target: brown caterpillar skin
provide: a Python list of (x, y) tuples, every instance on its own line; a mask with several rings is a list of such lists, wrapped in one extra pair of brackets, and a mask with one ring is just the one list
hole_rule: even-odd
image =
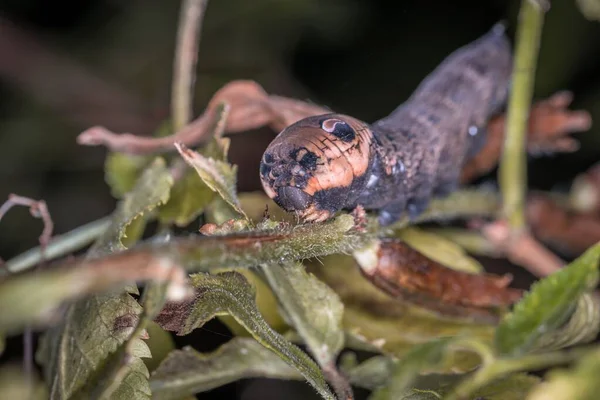
[(261, 161), (260, 171), (261, 181), (267, 194), (283, 209), (296, 212), (303, 221), (324, 221), (341, 209), (350, 209), (360, 205), (369, 210), (378, 210), (380, 223), (386, 225), (396, 222), (406, 210), (412, 219), (424, 211), (433, 196), (445, 196), (456, 190), (462, 165), (474, 156), (485, 142), (485, 125), (506, 101), (510, 80), (512, 60), (511, 49), (502, 26), (497, 25), (484, 36), (452, 53), (420, 84), (411, 97), (388, 116), (370, 125), (345, 115), (329, 114), (311, 117), (299, 121), (284, 129), (267, 148)]

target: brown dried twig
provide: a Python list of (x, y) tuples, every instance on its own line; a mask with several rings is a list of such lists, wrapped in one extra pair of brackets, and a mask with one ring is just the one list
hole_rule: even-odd
[(19, 205), (29, 207), (30, 212), (33, 217), (42, 219), (44, 226), (42, 233), (39, 238), (40, 247), (43, 254), (46, 247), (50, 242), (53, 231), (54, 225), (46, 204), (44, 200), (34, 200), (30, 198), (16, 195), (14, 194), (10, 194), (7, 201), (0, 207), (0, 221), (8, 211), (13, 207)]
[(527, 220), (531, 230), (536, 238), (560, 251), (570, 255), (579, 255), (588, 248), (600, 241), (600, 216), (591, 212), (580, 212), (567, 209), (551, 198), (538, 194), (529, 196), (526, 208)]
[(523, 291), (507, 287), (513, 279), (508, 275), (501, 276), (490, 274), (473, 274), (451, 269), (432, 260), (397, 239), (381, 240), (377, 249), (376, 265), (361, 265), (361, 272), (375, 285), (391, 296), (446, 315), (474, 318), (484, 321), (496, 321), (499, 316), (498, 309), (507, 308), (521, 298)]
[(238, 80), (230, 82), (215, 93), (202, 115), (172, 135), (158, 138), (138, 136), (130, 133), (116, 133), (100, 126), (95, 126), (81, 133), (76, 139), (79, 144), (90, 146), (102, 145), (113, 151), (135, 154), (159, 153), (173, 151), (173, 143), (181, 142), (188, 146), (192, 146), (205, 142), (210, 136), (210, 129), (212, 117), (217, 106), (222, 103), (230, 104), (231, 109), (224, 132), (230, 134), (242, 132), (266, 126), (278, 131), (302, 118), (329, 112), (327, 109), (297, 100), (276, 96), (269, 96), (260, 85), (253, 81)]
[[(53, 231), (54, 225), (46, 204), (44, 200), (34, 200), (30, 198), (13, 194), (10, 194), (8, 198), (0, 208), (0, 221), (10, 209), (15, 206), (24, 206), (28, 207), (32, 216), (42, 219), (44, 227), (42, 233), (39, 238), (41, 258), (40, 259), (40, 266), (45, 262), (45, 250), (51, 239)], [(23, 364), (24, 374), (31, 383), (33, 375), (33, 334), (30, 327), (26, 327), (23, 334)]]
[[(540, 101), (533, 105), (528, 119), (528, 150), (533, 153), (548, 152), (571, 152), (578, 149), (578, 141), (566, 135), (587, 130), (591, 127), (591, 115), (586, 111), (572, 111), (567, 108), (573, 100), (572, 92), (562, 91), (556, 93), (547, 99)], [(467, 163), (462, 172), (461, 181), (466, 183), (492, 170), (497, 164), (502, 150), (506, 121), (506, 113), (492, 119), (487, 126), (488, 134), (485, 145), (481, 151)]]
[(513, 234), (507, 222), (502, 220), (499, 220), (483, 226), (481, 230), (484, 236), (492, 243), (494, 247), (502, 252), (507, 259), (516, 265), (522, 266), (535, 275), (539, 277), (547, 276), (559, 270), (565, 265), (564, 261), (540, 244), (530, 233), (525, 230), (520, 231), (517, 235)]

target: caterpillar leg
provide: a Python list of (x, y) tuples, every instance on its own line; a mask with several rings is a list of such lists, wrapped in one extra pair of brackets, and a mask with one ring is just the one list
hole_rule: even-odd
[(381, 226), (388, 226), (399, 220), (404, 212), (406, 208), (406, 202), (396, 202), (388, 205), (383, 208), (379, 211), (378, 219)]

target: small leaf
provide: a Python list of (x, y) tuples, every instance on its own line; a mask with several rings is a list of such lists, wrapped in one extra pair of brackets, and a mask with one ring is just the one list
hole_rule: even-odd
[(446, 353), (449, 345), (453, 340), (449, 338), (444, 338), (414, 347), (401, 358), (393, 370), (386, 386), (380, 388), (373, 392), (369, 399), (372, 400), (391, 400), (396, 399), (408, 390), (415, 379), (420, 373), (424, 373), (433, 367), (434, 368), (441, 364)]
[(384, 385), (390, 377), (395, 364), (391, 357), (387, 356), (375, 356), (357, 365), (343, 365), (343, 363), (348, 363), (348, 358), (347, 354), (343, 354), (341, 369), (353, 385), (371, 390), (378, 388)]
[(449, 268), (464, 272), (476, 274), (483, 271), (482, 265), (475, 259), (467, 255), (463, 248), (451, 241), (437, 234), (421, 229), (413, 227), (407, 227), (397, 232), (396, 236), (413, 248), (425, 256)]
[(274, 353), (251, 338), (234, 338), (212, 353), (202, 354), (190, 348), (174, 351), (164, 360), (156, 371), (151, 376), (150, 383), (154, 400), (180, 399), (201, 392), (207, 391), (220, 386), (246, 378), (266, 378), (292, 380), (299, 380), (303, 378), (296, 369), (291, 367), (283, 361)]
[(152, 163), (142, 174), (136, 183), (134, 189), (121, 200), (115, 212), (112, 217), (112, 224), (103, 234), (94, 245), (90, 251), (91, 254), (106, 254), (126, 249), (121, 240), (126, 233), (126, 229), (135, 219), (152, 210), (158, 205), (166, 203), (169, 199), (170, 189), (173, 184), (173, 180), (166, 167), (164, 159), (160, 158), (156, 158)]
[(589, 249), (580, 257), (559, 271), (535, 283), (528, 294), (515, 306), (513, 311), (505, 317), (497, 330), (495, 340), (497, 350), (503, 354), (521, 354), (535, 347), (541, 336), (557, 329), (566, 321), (573, 312), (579, 298), (585, 293), (595, 286), (598, 279), (598, 261), (600, 257), (600, 243)]
[(232, 208), (242, 216), (247, 219), (246, 215), (242, 209), (237, 196), (236, 185), (237, 167), (223, 161), (207, 158), (196, 152), (188, 148), (181, 143), (176, 143), (175, 146), (186, 162), (194, 168), (200, 177), (211, 189), (219, 194)]
[(318, 366), (299, 348), (286, 340), (269, 326), (257, 310), (252, 288), (241, 274), (234, 272), (228, 272), (216, 275), (197, 274), (191, 276), (193, 284), (196, 288), (196, 298), (191, 302), (176, 303), (168, 304), (161, 312), (156, 320), (164, 329), (176, 331), (181, 335), (187, 334), (214, 317), (226, 313), (232, 315), (236, 321), (246, 328), (258, 342), (275, 353), (288, 364), (298, 369), (311, 385), (325, 398), (334, 398), (328, 387)]
[[(244, 276), (253, 287), (256, 294), (256, 302), (258, 309), (263, 317), (271, 328), (280, 333), (286, 332), (289, 328), (278, 310), (276, 298), (269, 286), (264, 280), (257, 276), (253, 270), (240, 270), (237, 272)], [(235, 336), (250, 336), (249, 332), (232, 317), (229, 315), (218, 316), (219, 318)]]
[(292, 325), (308, 346), (309, 350), (322, 366), (333, 363), (344, 344), (344, 337), (341, 325), (344, 307), (336, 293), (313, 275), (306, 272), (304, 266), (298, 263), (291, 263), (284, 266), (274, 264), (262, 266), (261, 268), (278, 300), (290, 325)]
[(170, 333), (166, 331), (153, 321), (149, 321), (146, 326), (146, 330), (148, 333), (148, 338), (146, 342), (152, 356), (151, 358), (144, 358), (143, 360), (150, 372), (156, 370), (160, 364), (175, 348), (175, 343)]
[[(141, 308), (137, 302), (126, 292), (119, 295), (99, 295), (78, 302), (69, 307), (63, 323), (47, 331), (38, 350), (37, 359), (44, 367), (45, 380), (50, 387), (51, 399), (69, 399), (82, 388), (94, 375), (102, 373), (97, 369), (104, 365), (123, 342), (129, 338), (137, 323)], [(135, 390), (131, 399), (149, 399), (149, 384), (131, 374), (132, 381), (126, 380)], [(141, 371), (135, 370), (136, 375)]]
[(527, 397), (527, 400), (596, 400), (600, 391), (600, 381), (598, 377), (600, 374), (600, 350), (597, 349), (580, 359), (572, 369), (559, 369), (551, 371), (545, 376), (545, 382), (536, 387)]
[[(513, 374), (492, 383), (480, 389), (467, 398), (477, 400), (481, 399), (490, 400), (523, 400), (528, 392), (540, 382), (539, 378), (534, 376), (520, 373), (521, 374)], [(397, 397), (398, 400), (436, 400), (443, 399), (445, 395), (449, 392), (460, 376), (446, 375), (433, 375), (424, 379), (419, 382), (418, 386)]]
[[(178, 226), (186, 226), (202, 213), (209, 204), (215, 199), (216, 195), (213, 189), (211, 188), (199, 177), (197, 172), (192, 169), (186, 168), (181, 178), (176, 181), (172, 189), (169, 201), (159, 208), (158, 218), (162, 223), (167, 224), (173, 223)], [(214, 119), (210, 128), (211, 136), (210, 140), (198, 152), (207, 157), (226, 162), (230, 139), (221, 137), (226, 123), (229, 107), (224, 104), (216, 106)]]
[(202, 213), (206, 207), (214, 200), (215, 194), (199, 177), (195, 171), (189, 169), (184, 172), (183, 177), (176, 182), (172, 188), (169, 201), (158, 209), (158, 219), (165, 224), (173, 223), (181, 227), (186, 226)]
[(594, 340), (600, 330), (600, 297), (593, 293), (586, 293), (579, 297), (574, 311), (571, 315), (568, 321), (556, 330), (542, 335), (536, 343), (534, 349), (547, 351), (565, 348), (578, 344), (588, 343)]
[(111, 193), (115, 198), (120, 199), (133, 188), (138, 178), (143, 171), (153, 160), (153, 156), (144, 156), (127, 154), (125, 153), (112, 152), (107, 155), (105, 162), (105, 180), (111, 189)]
[[(146, 323), (154, 318), (166, 302), (168, 283), (149, 283), (145, 289), (141, 301), (143, 310), (133, 331), (125, 341), (96, 368), (96, 373), (86, 381), (85, 385), (72, 397), (76, 399), (81, 398), (118, 399), (147, 398), (151, 395), (147, 382), (149, 378), (148, 369), (141, 359), (143, 357), (151, 357), (149, 348), (140, 338), (145, 329)], [(138, 386), (132, 385), (131, 382), (142, 382), (143, 384)], [(122, 383), (129, 381), (126, 385)]]

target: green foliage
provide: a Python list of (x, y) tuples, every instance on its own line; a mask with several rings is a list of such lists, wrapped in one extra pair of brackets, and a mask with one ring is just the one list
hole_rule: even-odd
[[(354, 260), (349, 256), (334, 255), (322, 259), (322, 265), (315, 263), (311, 265), (311, 271), (335, 291), (340, 297), (345, 307), (343, 318), (343, 326), (346, 332), (353, 337), (352, 342), (348, 342), (347, 346), (358, 349), (367, 349), (379, 351), (398, 357), (402, 356), (416, 345), (425, 343), (443, 337), (466, 335), (491, 343), (495, 326), (486, 324), (449, 318), (442, 315), (437, 315), (396, 300), (379, 290), (362, 276)], [(452, 351), (447, 358), (447, 363), (437, 365), (438, 372), (467, 371), (477, 365), (478, 357), (469, 353)]]
[(217, 315), (226, 313), (234, 317), (238, 323), (246, 328), (259, 343), (275, 353), (284, 361), (299, 371), (324, 398), (335, 398), (328, 389), (320, 369), (302, 350), (286, 340), (266, 323), (256, 307), (252, 288), (241, 274), (234, 272), (227, 272), (215, 275), (200, 274), (192, 275), (191, 279), (196, 291), (194, 302), (183, 309), (178, 308), (168, 309), (166, 315), (158, 320), (161, 325), (170, 330), (175, 330), (180, 334), (186, 334), (199, 327)]
[(247, 218), (238, 200), (236, 186), (237, 166), (232, 165), (224, 161), (208, 158), (194, 151), (187, 148), (181, 143), (178, 148), (185, 161), (194, 168), (204, 183), (212, 190), (216, 192), (238, 213), (245, 218)]
[(405, 356), (401, 358), (397, 365), (392, 372), (389, 380), (389, 384), (375, 391), (370, 398), (370, 400), (389, 400), (396, 399), (408, 390), (415, 379), (421, 371), (425, 371), (431, 366), (435, 366), (441, 364), (449, 344), (451, 343), (451, 339), (447, 338), (443, 338), (438, 340), (429, 342), (415, 347), (408, 352)]
[(146, 156), (131, 155), (124, 153), (111, 152), (107, 156), (105, 163), (105, 179), (111, 189), (111, 194), (116, 198), (122, 198), (127, 193), (132, 190), (139, 176), (142, 172), (152, 161), (152, 157)]
[[(148, 399), (150, 395), (147, 369), (140, 357), (150, 355), (148, 348), (137, 336), (133, 336), (137, 329), (143, 309), (137, 301), (127, 293), (95, 295), (72, 304), (68, 309), (61, 323), (49, 330), (44, 336), (37, 356), (38, 360), (44, 367), (45, 379), (50, 388), (51, 399), (67, 399), (87, 396), (85, 389), (92, 382), (106, 382), (106, 376), (113, 378), (114, 365), (118, 364), (119, 385), (112, 386), (112, 378), (107, 384), (113, 399)], [(112, 218), (111, 226), (98, 240), (89, 252), (88, 257), (97, 257), (124, 249), (121, 241), (129, 224), (168, 199), (172, 180), (162, 159), (156, 159), (143, 173), (133, 188), (120, 203)], [(129, 361), (122, 370), (119, 361), (128, 354)]]
[(534, 284), (531, 290), (515, 307), (512, 313), (508, 314), (497, 330), (495, 340), (498, 351), (503, 354), (521, 354), (534, 347), (539, 339), (546, 333), (556, 330), (570, 317), (580, 297), (595, 286), (598, 280), (598, 263), (600, 256), (600, 243), (588, 250), (576, 260), (556, 273)]
[[(501, 380), (496, 381), (477, 391), (470, 396), (469, 399), (504, 400), (522, 400), (534, 385), (538, 384), (540, 380), (534, 376), (523, 374), (514, 374)], [(400, 400), (437, 400), (445, 398), (452, 385), (443, 381), (442, 377), (436, 377), (435, 381), (429, 383), (428, 387), (436, 387), (436, 380), (438, 384), (436, 389), (418, 388), (413, 388), (394, 398)], [(445, 382), (440, 386), (440, 381)], [(454, 380), (451, 377), (450, 383)]]
[[(176, 181), (171, 191), (170, 201), (159, 208), (158, 218), (162, 224), (174, 224), (178, 226), (186, 226), (205, 211), (205, 208), (215, 200), (217, 196), (212, 188), (200, 178), (195, 170), (187, 168), (182, 172), (182, 177)], [(211, 138), (199, 151), (200, 154), (214, 159), (226, 163), (229, 144), (229, 139), (221, 138), (228, 113), (228, 106), (222, 104), (217, 107), (215, 120), (209, 130), (212, 134)], [(227, 182), (231, 186), (235, 186), (236, 181), (234, 176), (230, 176), (231, 182)]]
[(527, 400), (569, 400), (573, 399), (582, 400), (593, 400), (598, 398), (598, 394), (600, 390), (600, 382), (598, 379), (600, 372), (600, 350), (596, 349), (585, 356), (570, 370), (557, 370), (550, 372), (547, 377), (547, 381), (534, 389), (527, 398)]
[(186, 170), (182, 178), (175, 183), (171, 192), (170, 201), (159, 208), (158, 218), (162, 223), (167, 224), (172, 223), (178, 226), (186, 226), (199, 216), (210, 203), (214, 200), (215, 196), (214, 192), (200, 179), (195, 171), (190, 170)]
[(137, 181), (133, 189), (120, 202), (112, 218), (112, 224), (96, 242), (90, 252), (90, 256), (107, 254), (125, 249), (121, 239), (128, 236), (140, 238), (144, 226), (137, 225), (134, 231), (125, 230), (138, 218), (154, 209), (159, 205), (168, 201), (173, 180), (166, 167), (165, 160), (157, 157), (142, 174)]
[(302, 264), (292, 263), (283, 266), (275, 264), (262, 266), (262, 271), (280, 303), (283, 314), (289, 325), (293, 326), (306, 344), (317, 361), (321, 366), (332, 365), (344, 343), (344, 337), (342, 326), (343, 305), (336, 293), (313, 275), (306, 272)]
[(154, 399), (161, 400), (180, 399), (193, 394), (205, 391), (245, 378), (261, 377), (279, 379), (301, 379), (302, 377), (298, 371), (287, 364), (277, 355), (254, 340), (249, 338), (235, 338), (212, 353), (206, 354), (199, 353), (191, 348), (173, 351), (153, 374), (150, 383)]

